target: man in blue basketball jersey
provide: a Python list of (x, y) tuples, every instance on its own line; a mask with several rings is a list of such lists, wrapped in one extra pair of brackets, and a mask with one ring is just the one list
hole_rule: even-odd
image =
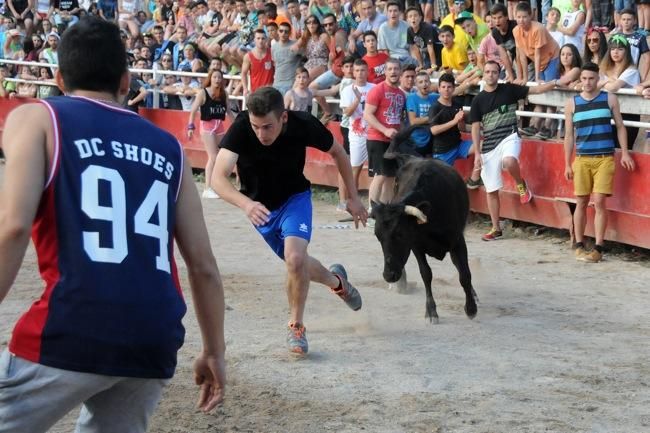
[[(581, 67), (580, 79), (582, 92), (567, 101), (565, 105), (566, 128), (564, 145), (565, 149), (565, 176), (567, 180), (573, 180), (577, 202), (574, 214), (574, 231), (576, 242), (576, 260), (594, 263), (602, 259), (605, 232), (607, 224), (606, 198), (612, 194), (615, 169), (615, 144), (611, 121), (614, 120), (621, 149), (620, 165), (631, 172), (636, 167), (628, 149), (627, 135), (616, 94), (600, 90), (598, 86), (599, 76), (599, 66), (593, 63), (587, 63)], [(586, 212), (590, 197), (594, 200), (595, 214), (594, 229), (596, 242), (593, 251), (586, 252), (583, 241), (586, 224)], [(576, 156), (573, 163), (570, 162), (575, 143)]]
[[(247, 101), (248, 110), (239, 114), (222, 140), (212, 179), (213, 187), (223, 199), (243, 210), (270, 247), (285, 262), (288, 276), (287, 289), (290, 309), (287, 342), (290, 353), (305, 355), (308, 349), (303, 317), (310, 281), (318, 282), (330, 288), (353, 310), (360, 310), (362, 303), (360, 293), (347, 281), (347, 273), (342, 265), (336, 264), (327, 269), (307, 252), (312, 230), (312, 209), (310, 184), (303, 174), (307, 146), (331, 154), (351, 195), (347, 205), (357, 227), (359, 222), (365, 224), (368, 214), (358, 198), (349, 160), (342, 146), (334, 142), (332, 134), (315, 117), (308, 113), (285, 110), (282, 93), (271, 87), (262, 87), (250, 95)], [(229, 181), (229, 177), (236, 165), (241, 182), (241, 191), (237, 191)]]
[(31, 233), (45, 286), (44, 293), (17, 322), (7, 349), (0, 355), (0, 433), (45, 432), (69, 411), (82, 404), (76, 432), (143, 433), (165, 386), (174, 374), (177, 353), (185, 337), (181, 320), (186, 311), (173, 254), (174, 239), (185, 260), (204, 348), (195, 362), (195, 380), (200, 386), (199, 408), (209, 411), (223, 400), (225, 383), (224, 300), (220, 276), (210, 245), (198, 195), (180, 144), (174, 137), (122, 107), (117, 101), (127, 93), (129, 82), (126, 54), (117, 25), (91, 17), (68, 29), (60, 44), (57, 82), (67, 95), (20, 106), (9, 115), (3, 133), (3, 147), (7, 156), (4, 183), (0, 192), (0, 302), (4, 299), (19, 270)]

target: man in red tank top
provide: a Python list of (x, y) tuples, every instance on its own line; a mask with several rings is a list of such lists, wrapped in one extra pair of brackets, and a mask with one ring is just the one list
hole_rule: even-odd
[(254, 33), (254, 41), (255, 47), (244, 56), (241, 72), (243, 92), (244, 95), (254, 92), (257, 88), (273, 84), (274, 70), (274, 65), (272, 60), (271, 51), (268, 45), (268, 39), (263, 29), (256, 29)]

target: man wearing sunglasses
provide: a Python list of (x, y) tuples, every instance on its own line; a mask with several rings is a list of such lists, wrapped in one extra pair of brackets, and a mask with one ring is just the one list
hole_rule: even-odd
[(300, 64), (302, 57), (300, 53), (294, 52), (291, 48), (297, 41), (290, 39), (291, 29), (291, 25), (287, 22), (281, 22), (278, 27), (278, 32), (279, 40), (275, 43), (271, 45), (271, 54), (273, 62), (275, 66), (275, 71), (273, 81), (273, 87), (280, 91), (284, 95), (292, 88), (294, 80), (296, 69)]

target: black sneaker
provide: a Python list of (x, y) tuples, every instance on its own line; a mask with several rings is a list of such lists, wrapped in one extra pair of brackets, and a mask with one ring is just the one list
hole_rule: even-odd
[(332, 289), (332, 291), (344, 301), (352, 310), (357, 311), (362, 308), (362, 299), (356, 288), (351, 285), (347, 279), (347, 274), (345, 268), (339, 264), (333, 264), (329, 269), (340, 281), (340, 289)]
[(540, 138), (542, 140), (547, 140), (551, 138), (553, 134), (549, 128), (542, 127), (538, 133), (537, 133), (536, 137)]
[(470, 178), (467, 180), (466, 185), (468, 189), (476, 189), (484, 185), (482, 179), (481, 180), (480, 176), (478, 180), (474, 180)]
[(526, 136), (535, 136), (538, 132), (538, 131), (535, 127), (531, 126), (529, 126), (525, 128), (520, 128), (519, 131), (520, 134)]

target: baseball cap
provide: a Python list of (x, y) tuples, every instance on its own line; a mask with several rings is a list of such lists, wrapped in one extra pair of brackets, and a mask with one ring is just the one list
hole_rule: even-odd
[(474, 18), (473, 14), (468, 11), (463, 11), (458, 14), (458, 15), (455, 20), (455, 24), (460, 24), (465, 21), (468, 20), (474, 20)]

